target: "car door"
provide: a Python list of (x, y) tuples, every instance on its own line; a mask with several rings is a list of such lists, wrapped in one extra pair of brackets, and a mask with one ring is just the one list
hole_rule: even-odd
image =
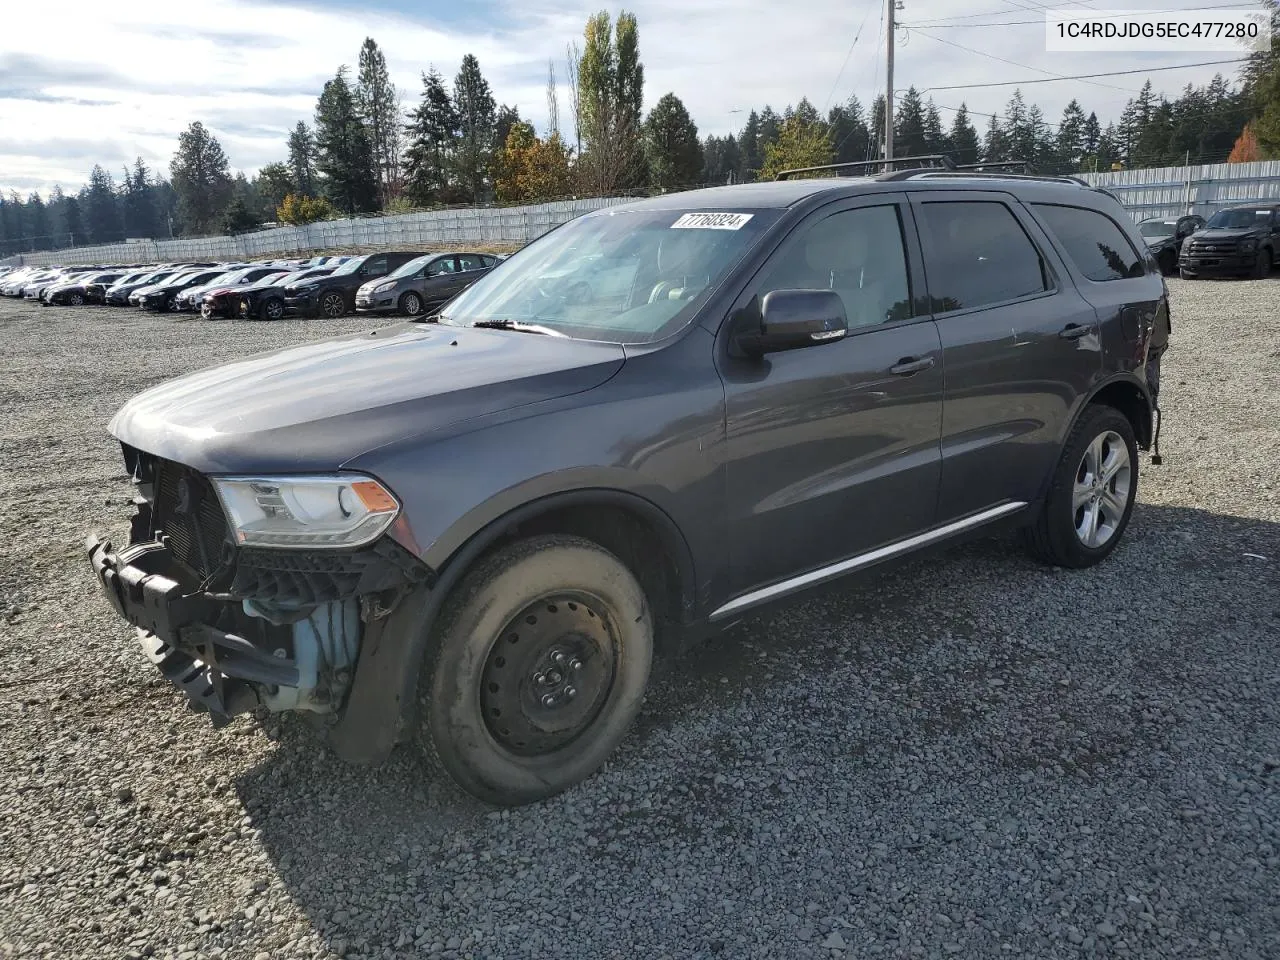
[[(918, 248), (901, 194), (886, 194), (827, 205), (798, 225), (747, 285), (721, 331), (717, 357), (726, 397), (726, 492), (732, 589), (740, 598), (747, 592), (786, 592), (786, 579), (809, 573), (819, 580), (823, 568), (926, 529), (934, 522), (939, 480), (939, 443), (943, 382), (942, 352), (936, 328), (929, 316), (914, 316), (912, 292), (921, 282)], [(753, 301), (774, 289), (836, 289), (845, 305), (850, 331), (841, 341), (768, 355), (758, 360), (732, 358), (725, 344), (735, 324), (750, 314)]]
[(445, 255), (437, 258), (427, 264), (424, 273), (424, 295), (429, 304), (439, 304), (451, 298), (456, 290), (456, 281), (458, 273), (456, 260), (453, 255)]
[(944, 523), (985, 511), (1035, 501), (1057, 459), (1066, 425), (1080, 398), (1101, 375), (1101, 356), (1096, 313), (1075, 289), (1062, 262), (1038, 225), (1011, 195), (984, 191), (917, 191), (910, 199), (923, 248), (929, 300), (941, 339), (946, 376), (941, 435), (942, 474), (938, 521)]

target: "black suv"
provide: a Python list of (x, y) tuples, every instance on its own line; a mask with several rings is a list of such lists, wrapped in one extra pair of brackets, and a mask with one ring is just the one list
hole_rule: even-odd
[(1276, 250), (1280, 245), (1280, 204), (1260, 203), (1223, 209), (1212, 215), (1203, 228), (1186, 239), (1181, 246), (1178, 264), (1180, 276), (1185, 279), (1228, 276), (1262, 278), (1269, 276), (1276, 262)]
[(355, 311), (357, 290), (368, 281), (384, 276), (421, 254), (393, 251), (356, 257), (344, 262), (326, 277), (315, 277), (285, 288), (284, 295), (285, 313), (333, 319)]
[(1205, 227), (1205, 219), (1197, 215), (1187, 215), (1182, 217), (1160, 218), (1151, 218), (1138, 222), (1138, 230), (1163, 274), (1168, 275), (1176, 274), (1178, 267), (1179, 250), (1186, 238)]
[(666, 195), (586, 215), (548, 233), (456, 297), (438, 317), (267, 353), (156, 386), (129, 401), (110, 422), (138, 491), (128, 546), (89, 537), (90, 564), (117, 612), (137, 626), (145, 655), (215, 721), (256, 708), (321, 714), (340, 757), (374, 762), (407, 737), (474, 795), (504, 805), (550, 796), (598, 769), (624, 735), (643, 699), (654, 652), (735, 621), (770, 602), (933, 545), (1014, 525), (1036, 557), (1069, 568), (1103, 561), (1119, 544), (1135, 502), (1140, 450), (1151, 446), (1154, 400), (1146, 369), (1169, 335), (1166, 287), (1131, 220), (1113, 199), (1074, 180), (904, 171), (876, 177), (787, 180)]

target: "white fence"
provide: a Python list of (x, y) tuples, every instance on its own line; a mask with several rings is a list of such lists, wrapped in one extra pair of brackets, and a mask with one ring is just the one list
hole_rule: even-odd
[(1172, 217), (1194, 212), (1207, 217), (1223, 207), (1239, 204), (1280, 201), (1280, 160), (1253, 163), (1200, 165), (1080, 174), (1090, 184), (1110, 189), (1136, 221), (1151, 217)]
[(0, 263), (43, 264), (176, 262), (187, 260), (234, 260), (273, 255), (289, 255), (353, 247), (384, 247), (492, 243), (524, 243), (581, 214), (623, 202), (627, 198), (588, 198), (517, 207), (453, 209), (391, 216), (325, 221), (298, 227), (281, 227), (233, 236), (111, 244), (16, 255)]

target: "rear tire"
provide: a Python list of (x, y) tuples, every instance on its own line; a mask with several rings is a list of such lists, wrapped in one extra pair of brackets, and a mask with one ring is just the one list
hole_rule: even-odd
[(1023, 533), (1024, 541), (1032, 555), (1048, 564), (1072, 568), (1086, 568), (1103, 560), (1116, 548), (1128, 525), (1136, 497), (1138, 477), (1137, 447), (1131, 423), (1121, 412), (1107, 405), (1088, 406), (1067, 438), (1039, 516)]
[(339, 292), (331, 291), (322, 295), (319, 302), (319, 315), (326, 319), (338, 319), (347, 313), (345, 297)]
[(259, 308), (258, 315), (261, 319), (266, 320), (273, 321), (281, 319), (284, 315), (285, 307), (282, 299), (275, 297), (270, 297), (263, 301)]
[(653, 659), (652, 619), (646, 598), (634, 575), (615, 556), (591, 541), (570, 536), (540, 536), (504, 547), (483, 560), (460, 581), (443, 606), (420, 678), (417, 741), (430, 766), (441, 766), (459, 787), (483, 801), (504, 806), (528, 803), (557, 794), (598, 770), (622, 739), (640, 708)]

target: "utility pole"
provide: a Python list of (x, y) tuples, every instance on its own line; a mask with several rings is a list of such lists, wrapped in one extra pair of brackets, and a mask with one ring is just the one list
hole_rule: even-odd
[(887, 26), (886, 47), (887, 54), (886, 71), (885, 134), (884, 141), (884, 154), (886, 162), (893, 159), (893, 133), (894, 45), (896, 0), (886, 0), (886, 22)]

